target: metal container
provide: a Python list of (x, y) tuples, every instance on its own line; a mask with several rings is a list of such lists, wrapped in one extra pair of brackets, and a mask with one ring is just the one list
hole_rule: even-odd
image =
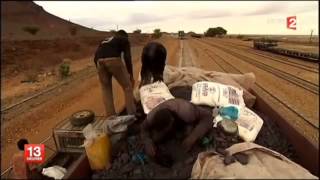
[[(53, 135), (58, 151), (63, 152), (84, 152), (84, 147), (80, 147), (83, 143), (85, 138), (84, 137), (82, 131), (86, 126), (74, 126), (70, 123), (70, 119), (68, 118), (63, 121), (56, 125), (56, 126), (53, 130)], [(92, 121), (93, 128), (99, 130), (103, 131), (103, 126), (104, 120), (108, 119), (107, 118), (102, 116), (96, 116), (93, 122)]]

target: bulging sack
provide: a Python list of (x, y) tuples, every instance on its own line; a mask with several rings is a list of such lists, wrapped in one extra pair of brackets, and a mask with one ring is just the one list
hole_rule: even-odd
[(161, 103), (167, 100), (172, 99), (174, 98), (170, 92), (168, 88), (165, 83), (161, 82), (155, 82), (155, 83), (143, 86), (140, 89), (140, 94), (142, 106), (145, 113), (147, 114), (154, 108)]
[(245, 107), (245, 105), (243, 97), (243, 90), (239, 88), (227, 85), (225, 85), (218, 83), (206, 81), (196, 82), (192, 87), (192, 91), (191, 102), (198, 105), (218, 106), (237, 105), (235, 106)]
[(253, 143), (247, 142), (232, 145), (232, 146), (226, 149), (226, 153), (229, 157), (235, 155), (239, 153), (245, 154), (248, 158), (248, 163), (245, 165), (237, 160), (232, 163), (228, 165), (225, 164), (225, 160), (226, 156), (218, 153), (214, 151), (208, 151), (199, 153), (196, 162), (194, 163), (191, 175), (191, 179), (320, 179), (313, 175), (307, 170), (302, 167), (284, 156), (272, 150)]
[(245, 141), (253, 142), (256, 138), (258, 134), (261, 129), (263, 124), (263, 120), (255, 113), (248, 108), (247, 107), (243, 107), (240, 111), (240, 115), (238, 119), (235, 122), (237, 123), (239, 131), (239, 136)]

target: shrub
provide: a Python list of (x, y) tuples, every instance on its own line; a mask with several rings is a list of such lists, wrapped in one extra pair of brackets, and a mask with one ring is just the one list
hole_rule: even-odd
[(25, 26), (27, 27), (23, 27), (23, 29), (24, 31), (29, 33), (33, 35), (38, 34), (36, 33), (40, 30), (39, 27), (33, 26)]
[(70, 33), (72, 36), (76, 35), (78, 30), (77, 27), (73, 26), (69, 28)]
[(191, 31), (190, 30), (187, 34), (191, 35), (196, 34), (195, 32)]
[(27, 70), (29, 71), (25, 72), (25, 77), (26, 79), (22, 81), (25, 82), (29, 82), (34, 83), (32, 82), (37, 82), (38, 77), (38, 73), (34, 70)]
[(224, 28), (220, 27), (216, 27), (214, 28), (210, 28), (205, 32), (205, 36), (210, 37), (222, 36), (227, 34), (227, 32)]
[(241, 34), (237, 35), (238, 40), (239, 39), (243, 39), (244, 37), (244, 35), (239, 35)]
[(132, 32), (136, 34), (141, 34), (142, 31), (139, 29), (137, 29)]
[(68, 62), (64, 61), (61, 65), (60, 63), (59, 70), (59, 71), (61, 79), (63, 79), (69, 76), (70, 74), (70, 64)]
[(154, 29), (153, 33), (153, 37), (156, 38), (160, 38), (162, 34), (160, 29)]

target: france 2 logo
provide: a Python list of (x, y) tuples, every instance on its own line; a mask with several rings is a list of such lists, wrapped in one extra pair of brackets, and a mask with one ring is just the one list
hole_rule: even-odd
[(287, 28), (290, 29), (296, 30), (296, 16), (289, 16), (291, 17), (287, 17)]

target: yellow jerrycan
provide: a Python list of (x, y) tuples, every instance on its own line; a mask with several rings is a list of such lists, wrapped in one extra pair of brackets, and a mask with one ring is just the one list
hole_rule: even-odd
[(109, 137), (106, 133), (98, 132), (100, 133), (97, 133), (96, 137), (92, 139), (92, 142), (86, 146), (85, 147), (86, 152), (89, 162), (90, 166), (92, 170), (104, 170), (110, 168), (111, 164), (111, 143)]

